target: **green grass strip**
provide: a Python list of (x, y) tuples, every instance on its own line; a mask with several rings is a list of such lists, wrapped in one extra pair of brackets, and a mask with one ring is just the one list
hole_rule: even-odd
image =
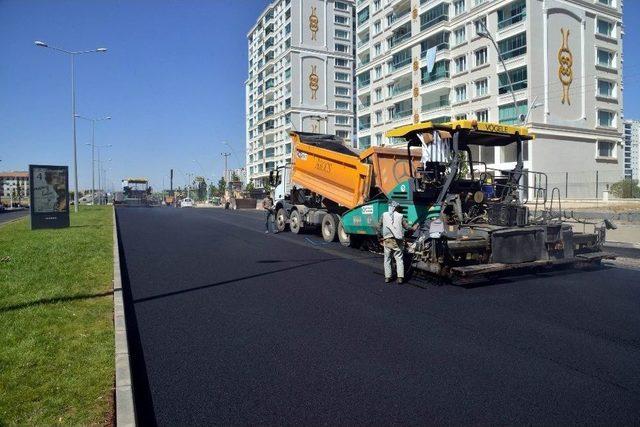
[(79, 214), (71, 213), (71, 228), (31, 231), (29, 220), (25, 219), (0, 227), (0, 425), (28, 424), (33, 425), (63, 424), (67, 425), (110, 424), (113, 416), (114, 348), (112, 278), (113, 258), (112, 207), (81, 207)]

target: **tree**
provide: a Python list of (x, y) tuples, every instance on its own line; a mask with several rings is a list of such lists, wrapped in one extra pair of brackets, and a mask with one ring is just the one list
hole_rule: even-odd
[(218, 190), (214, 183), (211, 183), (210, 182), (208, 191), (209, 197), (210, 198), (216, 197), (218, 194)]
[(201, 201), (206, 199), (207, 191), (207, 186), (205, 181), (203, 180), (202, 180), (198, 182), (197, 193), (197, 200)]
[(251, 192), (255, 190), (255, 186), (253, 182), (254, 181), (250, 181), (247, 185), (246, 187), (246, 191), (249, 192)]
[(240, 179), (236, 172), (235, 171), (233, 172), (232, 173), (231, 181), (237, 182), (235, 181), (240, 181)]
[(223, 196), (225, 192), (226, 186), (226, 181), (223, 176), (218, 182), (218, 190), (220, 195)]
[(622, 180), (612, 184), (609, 189), (614, 196), (620, 198), (640, 198), (640, 186), (638, 186), (638, 181), (630, 178), (626, 178)]

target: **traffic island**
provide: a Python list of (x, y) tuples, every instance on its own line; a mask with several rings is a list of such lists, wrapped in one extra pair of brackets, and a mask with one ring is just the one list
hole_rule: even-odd
[(114, 376), (113, 260), (113, 211), (111, 207), (81, 207), (80, 213), (70, 215), (71, 226), (63, 229), (30, 230), (29, 220), (25, 219), (3, 226), (0, 231), (0, 348), (0, 425), (28, 424), (33, 425), (67, 424), (77, 425), (114, 423)]

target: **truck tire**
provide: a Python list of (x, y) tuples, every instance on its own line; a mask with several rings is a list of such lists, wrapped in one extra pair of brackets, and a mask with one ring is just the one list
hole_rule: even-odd
[(340, 242), (343, 246), (355, 248), (359, 246), (361, 241), (360, 236), (351, 235), (346, 233), (343, 227), (342, 221), (340, 221), (338, 225), (337, 232), (338, 238)]
[(285, 211), (282, 207), (277, 211), (276, 216), (275, 225), (278, 232), (282, 232), (285, 231), (287, 223), (286, 220), (287, 220), (287, 216)]
[(340, 221), (339, 217), (335, 214), (328, 213), (323, 216), (321, 224), (321, 230), (324, 241), (328, 242), (332, 242), (336, 241), (337, 237), (337, 233), (338, 225)]
[(302, 221), (302, 217), (299, 212), (300, 211), (295, 210), (291, 212), (290, 219), (290, 224), (289, 222), (290, 229), (294, 234), (298, 234), (302, 232), (303, 230)]

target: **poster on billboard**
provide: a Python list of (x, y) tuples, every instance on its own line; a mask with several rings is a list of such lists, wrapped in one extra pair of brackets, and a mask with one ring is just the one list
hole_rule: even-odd
[(68, 166), (38, 165), (29, 165), (29, 174), (31, 193), (30, 197), (31, 221), (31, 229), (50, 228), (60, 228), (69, 226), (69, 193), (68, 170)]

